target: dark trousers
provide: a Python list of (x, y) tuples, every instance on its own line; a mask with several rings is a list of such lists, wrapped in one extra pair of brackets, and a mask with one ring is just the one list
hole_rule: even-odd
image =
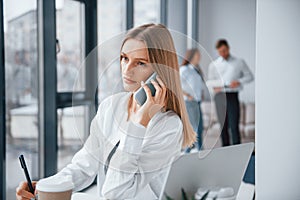
[(229, 146), (230, 144), (230, 139), (228, 130), (230, 129), (231, 134), (232, 138), (232, 144), (240, 144), (239, 120), (240, 116), (240, 109), (239, 104), (238, 93), (236, 92), (231, 92), (223, 93), (225, 92), (220, 92), (215, 95), (215, 103), (219, 122), (222, 129), (221, 135), (223, 144), (223, 146)]

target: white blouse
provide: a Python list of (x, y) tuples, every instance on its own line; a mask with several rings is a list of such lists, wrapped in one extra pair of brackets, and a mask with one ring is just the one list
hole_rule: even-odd
[[(99, 196), (109, 199), (139, 199), (148, 200), (158, 199), (161, 192), (162, 186), (166, 178), (168, 168), (173, 160), (180, 156), (183, 137), (183, 127), (181, 119), (174, 111), (160, 112), (156, 113), (151, 119), (146, 128), (140, 124), (133, 123), (131, 120), (127, 120), (127, 107), (129, 98), (132, 92), (122, 92), (110, 96), (101, 102), (97, 113), (91, 124), (89, 137), (82, 148), (73, 157), (72, 162), (54, 176), (71, 176), (73, 182), (75, 186), (74, 192), (84, 189), (91, 184), (97, 174), (97, 187)], [(104, 166), (108, 156), (120, 139), (120, 143), (116, 151), (111, 158), (106, 175), (104, 173)]]

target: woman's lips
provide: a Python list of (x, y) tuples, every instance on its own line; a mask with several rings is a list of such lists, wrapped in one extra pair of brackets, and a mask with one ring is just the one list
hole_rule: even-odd
[(125, 83), (130, 84), (136, 83), (136, 81), (134, 81), (125, 77), (123, 77)]

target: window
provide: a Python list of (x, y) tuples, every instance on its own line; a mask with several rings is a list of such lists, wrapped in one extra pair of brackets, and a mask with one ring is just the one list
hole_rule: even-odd
[[(69, 0), (62, 1), (56, 0), (56, 16), (57, 24), (56, 22), (57, 40), (57, 92), (61, 93), (66, 92), (84, 92), (85, 90), (85, 55), (85, 4), (79, 1)], [(68, 103), (62, 105), (57, 111), (58, 157), (57, 167), (59, 171), (69, 163), (74, 155), (81, 147), (88, 133), (88, 129), (87, 110), (86, 106), (79, 106), (71, 107), (72, 106), (69, 101)]]
[(35, 0), (27, 0), (23, 1), (11, 0), (4, 0), (4, 21), (5, 59), (6, 93), (6, 156), (7, 160), (6, 165), (6, 187), (7, 199), (15, 199), (15, 190), (20, 181), (24, 180), (24, 175), (20, 167), (18, 156), (22, 153), (25, 157), (32, 179), (37, 179), (38, 175), (38, 120), (37, 116), (38, 112), (37, 100), (38, 96), (38, 88), (37, 73), (38, 69), (37, 52), (37, 5)]
[(87, 119), (87, 106), (77, 106), (73, 107), (58, 109), (57, 115), (58, 123), (58, 170), (60, 170), (64, 167), (71, 162), (71, 160), (74, 155), (82, 146), (85, 140), (86, 136), (86, 132), (88, 124), (86, 119)]
[(126, 1), (114, 0), (107, 1), (105, 0), (98, 0), (98, 67), (98, 96), (100, 101), (111, 94), (122, 91), (123, 87), (122, 86), (120, 69), (119, 58), (120, 47), (124, 32), (125, 32), (126, 20)]
[(57, 53), (57, 92), (83, 91), (85, 88), (85, 71), (82, 65), (85, 56), (84, 31), (85, 24), (84, 19), (84, 6), (82, 2), (71, 0), (67, 0), (63, 1), (57, 0), (56, 3), (56, 23), (58, 52)]
[[(15, 199), (15, 190), (20, 181), (24, 181), (25, 177), (19, 163), (18, 156), (22, 153), (25, 157), (31, 178), (37, 180), (42, 176), (54, 173), (58, 164), (58, 169), (63, 168), (83, 144), (88, 134), (88, 128), (95, 113), (95, 101), (91, 92), (85, 86), (89, 80), (95, 81), (97, 73), (93, 70), (82, 65), (86, 56), (86, 51), (88, 52), (96, 46), (97, 40), (95, 36), (97, 28), (95, 17), (95, 0), (88, 1), (68, 0), (57, 0), (55, 10), (53, 2), (43, 0), (40, 17), (38, 21), (37, 3), (42, 1), (30, 0), (19, 1), (13, 0), (5, 0), (3, 13), (5, 56), (5, 70), (6, 112), (0, 114), (6, 116), (6, 149), (2, 148), (1, 152), (5, 151), (6, 162), (1, 164), (1, 168), (6, 164), (6, 190), (1, 192), (1, 197), (6, 193), (6, 199)], [(54, 53), (55, 43), (55, 34), (45, 31), (44, 27), (38, 30), (38, 23), (54, 31), (55, 13), (57, 19), (56, 23), (57, 37), (57, 67)], [(43, 44), (38, 43), (38, 34), (43, 31), (44, 37), (42, 42), (48, 44), (40, 48)], [(56, 115), (47, 113), (50, 103), (51, 111), (57, 112), (57, 127), (51, 125), (56, 125)], [(56, 66), (58, 81), (57, 86), (58, 94), (53, 83), (55, 79)], [(76, 95), (76, 106), (72, 107), (72, 94)], [(58, 140), (51, 135), (57, 131)], [(44, 53), (51, 56), (44, 60)], [(37, 87), (40, 80), (44, 87)], [(42, 13), (49, 6), (49, 12)], [(47, 95), (54, 98), (42, 98)], [(48, 126), (43, 126), (49, 122), (52, 123)], [(91, 21), (91, 26), (85, 21)], [(58, 163), (55, 160), (58, 153)], [(58, 152), (56, 150), (56, 142), (58, 146)], [(38, 50), (41, 54), (38, 58)], [(39, 77), (39, 69), (41, 69)], [(53, 69), (52, 73), (48, 74)]]
[(135, 0), (134, 3), (134, 26), (137, 26), (148, 23), (159, 23), (160, 21), (160, 1), (158, 0), (147, 0), (141, 1)]

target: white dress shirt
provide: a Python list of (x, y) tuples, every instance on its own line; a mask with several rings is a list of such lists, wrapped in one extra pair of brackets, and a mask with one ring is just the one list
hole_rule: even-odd
[[(202, 96), (203, 84), (204, 84), (202, 79), (200, 75), (199, 75), (191, 64), (187, 64), (189, 65), (181, 66), (180, 68), (180, 72), (181, 84), (183, 91), (184, 91), (193, 97), (195, 101), (201, 101)], [(187, 98), (184, 94), (184, 100), (188, 100), (188, 96)]]
[(244, 84), (251, 82), (254, 78), (252, 73), (244, 60), (239, 58), (234, 57), (230, 55), (227, 60), (220, 56), (214, 61), (210, 64), (209, 68), (208, 79), (211, 80), (222, 80), (225, 86), (229, 86), (232, 81), (236, 80), (240, 82), (240, 86), (236, 88), (231, 88), (225, 87), (225, 91), (228, 92), (237, 92), (241, 90), (242, 90)]
[[(97, 180), (98, 196), (110, 199), (139, 199), (148, 200), (158, 199), (171, 162), (180, 156), (183, 137), (183, 126), (180, 118), (174, 111), (160, 112), (156, 113), (151, 119), (147, 127), (134, 123), (130, 120), (126, 121), (128, 113), (127, 108), (129, 98), (132, 92), (122, 92), (110, 96), (101, 102), (97, 113), (91, 124), (90, 130), (90, 134), (82, 149), (77, 152), (74, 156), (71, 163), (64, 168), (54, 176), (71, 176), (75, 187), (73, 191), (78, 191), (84, 189), (92, 183), (97, 174), (98, 176)], [(109, 167), (105, 176), (103, 168), (108, 155), (120, 139), (120, 144), (110, 160)]]

